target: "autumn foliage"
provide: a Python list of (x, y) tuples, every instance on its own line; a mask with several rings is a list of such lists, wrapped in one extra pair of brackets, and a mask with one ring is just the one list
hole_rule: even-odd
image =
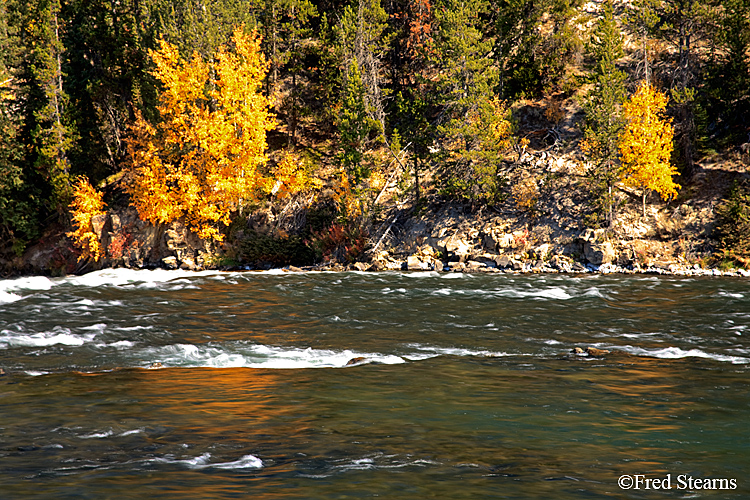
[(624, 184), (644, 190), (644, 213), (646, 189), (656, 191), (664, 199), (676, 195), (680, 186), (672, 181), (672, 177), (677, 173), (675, 168), (670, 162), (673, 145), (674, 129), (670, 120), (663, 115), (667, 104), (667, 97), (644, 81), (632, 97), (622, 107), (627, 124), (621, 136), (619, 147), (622, 163), (625, 168)]
[(74, 189), (74, 198), (70, 208), (73, 217), (74, 231), (66, 234), (73, 239), (74, 245), (82, 251), (78, 261), (91, 257), (98, 261), (102, 251), (99, 240), (93, 229), (92, 221), (94, 217), (106, 213), (102, 210), (105, 205), (102, 198), (103, 194), (92, 187), (87, 178), (79, 177)]
[(176, 47), (164, 41), (160, 41), (160, 49), (149, 53), (156, 67), (153, 73), (163, 86), (157, 107), (161, 120), (155, 127), (139, 116), (131, 128), (128, 146), (130, 178), (129, 193), (142, 219), (158, 224), (184, 217), (190, 228), (203, 238), (223, 239), (218, 227), (219, 223), (229, 224), (231, 212), (237, 210), (242, 203), (256, 199), (270, 182), (263, 170), (266, 162), (266, 131), (273, 129), (273, 116), (268, 112), (268, 100), (261, 92), (261, 84), (267, 70), (267, 64), (260, 50), (260, 37), (235, 29), (230, 47), (222, 47), (212, 61), (205, 61), (196, 51), (190, 60), (182, 60)]

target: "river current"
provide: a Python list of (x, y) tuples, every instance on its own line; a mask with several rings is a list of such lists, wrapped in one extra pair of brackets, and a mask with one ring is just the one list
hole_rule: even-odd
[[(750, 280), (737, 278), (686, 278), (640, 275), (479, 275), (424, 273), (332, 273), (140, 271), (121, 269), (63, 278), (30, 277), (0, 282), (0, 426), (0, 499), (222, 499), (227, 498), (284, 499), (451, 499), (750, 498)], [(603, 359), (569, 354), (577, 346), (611, 350)]]

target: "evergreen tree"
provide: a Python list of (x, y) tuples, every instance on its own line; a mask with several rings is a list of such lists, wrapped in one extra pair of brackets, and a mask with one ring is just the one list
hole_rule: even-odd
[(4, 254), (8, 251), (21, 252), (27, 242), (37, 235), (37, 195), (35, 186), (29, 182), (28, 167), (22, 142), (25, 105), (23, 82), (19, 76), (22, 53), (17, 20), (11, 14), (11, 9), (19, 9), (14, 0), (0, 3), (0, 242), (0, 253)]
[(501, 71), (500, 76), (499, 94), (505, 97), (512, 97), (522, 95), (534, 95), (551, 88), (564, 76), (566, 65), (579, 51), (581, 44), (574, 20), (578, 14), (576, 8), (583, 4), (582, 0), (499, 0), (490, 2), (487, 17), (492, 20), (493, 33), (495, 41), (494, 56)]
[(342, 61), (348, 75), (351, 62), (356, 62), (365, 94), (366, 111), (373, 120), (380, 124), (381, 131), (385, 131), (385, 111), (383, 91), (383, 75), (382, 62), (390, 44), (390, 36), (386, 36), (386, 30), (388, 17), (379, 0), (357, 0), (356, 5), (345, 7), (337, 27), (337, 32)]
[(63, 41), (66, 25), (62, 17), (60, 0), (40, 0), (22, 5), (20, 11), (22, 50), (22, 76), (27, 86), (24, 139), (31, 149), (29, 160), (42, 175), (46, 190), (44, 194), (47, 208), (56, 211), (62, 216), (67, 212), (67, 206), (72, 196), (72, 180), (70, 169), (69, 153), (76, 137), (75, 126), (70, 119), (68, 94), (65, 90), (63, 61), (66, 56)]
[(601, 204), (606, 216), (607, 225), (611, 227), (615, 218), (614, 209), (613, 186), (623, 177), (618, 160), (618, 139), (624, 125), (620, 107), (625, 99), (625, 73), (617, 68), (616, 61), (623, 56), (623, 38), (614, 18), (612, 0), (608, 0), (604, 7), (604, 11), (593, 33), (588, 46), (589, 53), (596, 62), (593, 73), (594, 87), (589, 93), (584, 109), (586, 114), (586, 124), (582, 148), (595, 167), (591, 173), (593, 194), (597, 205)]
[(95, 183), (107, 176), (117, 172), (125, 154), (124, 138), (128, 124), (134, 117), (136, 110), (153, 118), (156, 101), (156, 83), (147, 70), (150, 63), (146, 50), (155, 48), (156, 21), (150, 14), (148, 4), (139, 0), (122, 0), (114, 3), (101, 0), (72, 0), (65, 4), (64, 15), (70, 20), (66, 38), (67, 68), (66, 90), (70, 96), (71, 106), (78, 127), (79, 137), (70, 155), (72, 168), (78, 173), (90, 177)]
[(438, 180), (444, 192), (449, 195), (476, 199), (484, 195), (476, 191), (477, 175), (471, 155), (467, 154), (483, 143), (476, 134), (489, 124), (480, 122), (496, 113), (489, 111), (495, 98), (495, 89), (499, 80), (499, 72), (491, 56), (494, 40), (485, 36), (484, 31), (486, 27), (482, 15), (488, 11), (488, 3), (484, 0), (443, 0), (437, 7), (436, 18), (439, 28), (436, 38), (435, 64), (439, 70), (436, 86), (436, 100), (439, 106), (438, 129), (442, 146), (438, 154), (444, 166)]
[(244, 25), (248, 31), (257, 27), (258, 9), (253, 9), (253, 4), (240, 0), (216, 0), (208, 2), (204, 0), (153, 0), (149, 7), (150, 15), (159, 20), (159, 36), (170, 43), (177, 46), (183, 56), (190, 57), (195, 51), (205, 59), (213, 58), (219, 47), (231, 41), (235, 26)]
[(640, 40), (642, 53), (642, 65), (639, 71), (635, 72), (637, 77), (643, 74), (643, 79), (646, 83), (650, 83), (652, 79), (651, 75), (652, 71), (651, 67), (653, 63), (649, 60), (649, 40), (653, 31), (659, 20), (657, 12), (658, 0), (636, 0), (629, 6), (629, 10), (625, 15), (626, 22), (636, 37)]
[(291, 75), (291, 86), (284, 100), (276, 104), (277, 108), (286, 117), (289, 146), (295, 142), (300, 111), (303, 106), (300, 97), (300, 76), (305, 73), (306, 67), (304, 61), (307, 51), (305, 40), (311, 38), (313, 34), (311, 23), (318, 15), (316, 7), (308, 0), (267, 0), (260, 17), (264, 39), (264, 48), (270, 66), (269, 75), (266, 81), (268, 94), (273, 97), (278, 80), (287, 74)]
[(720, 103), (715, 113), (720, 114), (726, 128), (724, 131), (732, 142), (739, 143), (750, 142), (750, 128), (746, 120), (750, 114), (750, 0), (725, 0), (719, 2), (718, 11), (717, 41), (720, 49), (714, 62), (713, 91)]
[(339, 160), (345, 171), (351, 175), (356, 186), (368, 173), (363, 164), (364, 151), (370, 132), (377, 126), (373, 119), (368, 115), (365, 99), (365, 90), (356, 61), (351, 61), (343, 93), (340, 113), (337, 122), (341, 151), (339, 155)]

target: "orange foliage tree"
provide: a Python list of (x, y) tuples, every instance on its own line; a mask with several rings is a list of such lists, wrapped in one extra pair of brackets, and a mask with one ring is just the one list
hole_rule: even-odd
[(274, 125), (267, 98), (261, 94), (261, 83), (267, 71), (267, 64), (260, 48), (260, 38), (255, 34), (249, 35), (239, 28), (234, 31), (230, 48), (222, 46), (213, 60), (207, 62), (195, 52), (190, 60), (182, 60), (175, 46), (160, 40), (160, 49), (149, 53), (156, 67), (153, 74), (163, 85), (157, 108), (162, 120), (154, 127), (139, 115), (130, 131), (128, 145), (130, 182), (128, 187), (132, 200), (142, 219), (157, 223), (169, 222), (184, 217), (189, 227), (201, 237), (221, 241), (223, 237), (218, 229), (219, 223), (229, 224), (231, 212), (259, 196), (270, 181), (263, 169), (266, 163), (266, 134)]
[(666, 95), (646, 82), (642, 82), (633, 96), (622, 107), (627, 124), (620, 138), (619, 148), (622, 163), (625, 168), (624, 184), (641, 189), (643, 193), (643, 213), (645, 217), (645, 203), (647, 190), (657, 191), (663, 199), (676, 195), (680, 186), (672, 181), (672, 177), (677, 173), (675, 167), (671, 165), (670, 159), (673, 148), (674, 129), (669, 118), (664, 116), (667, 99)]
[(103, 200), (103, 194), (92, 187), (87, 178), (79, 177), (74, 189), (73, 200), (70, 206), (75, 230), (66, 234), (73, 239), (74, 245), (82, 251), (78, 261), (92, 256), (97, 262), (101, 256), (101, 248), (99, 239), (93, 229), (92, 219), (96, 216), (104, 214), (103, 208), (105, 204)]

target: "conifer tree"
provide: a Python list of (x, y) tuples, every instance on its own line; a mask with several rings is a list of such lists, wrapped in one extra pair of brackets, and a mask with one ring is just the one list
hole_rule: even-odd
[(439, 28), (436, 38), (434, 61), (441, 73), (436, 82), (437, 101), (440, 108), (441, 123), (438, 128), (442, 144), (440, 155), (445, 166), (438, 180), (446, 194), (477, 199), (485, 196), (477, 191), (477, 172), (470, 153), (484, 143), (477, 134), (485, 128), (490, 128), (491, 124), (481, 122), (497, 115), (494, 111), (495, 88), (499, 80), (498, 69), (490, 55), (493, 48), (494, 40), (485, 36), (482, 15), (487, 12), (488, 4), (485, 0), (443, 0), (437, 7), (436, 18)]
[(345, 171), (351, 175), (356, 186), (368, 173), (362, 163), (364, 150), (370, 132), (377, 126), (367, 112), (367, 106), (365, 102), (365, 90), (356, 61), (352, 61), (349, 66), (342, 98), (341, 109), (337, 123), (340, 139), (341, 152), (339, 156), (339, 160)]
[(382, 87), (383, 83), (382, 58), (387, 51), (391, 36), (386, 36), (386, 30), (388, 17), (379, 0), (357, 0), (354, 5), (345, 7), (337, 27), (342, 61), (348, 75), (351, 61), (356, 62), (365, 93), (366, 110), (369, 116), (380, 125), (381, 131), (385, 130), (385, 111)]
[(607, 225), (611, 227), (613, 223), (615, 203), (613, 196), (613, 186), (621, 179), (622, 174), (618, 160), (619, 149), (618, 144), (619, 136), (624, 125), (620, 107), (625, 99), (625, 73), (617, 68), (616, 61), (623, 56), (623, 38), (614, 18), (612, 0), (608, 0), (604, 7), (603, 15), (599, 20), (588, 46), (589, 52), (596, 62), (593, 73), (594, 87), (590, 92), (584, 107), (586, 115), (586, 123), (582, 148), (595, 167), (592, 173), (594, 195), (598, 203), (602, 204), (606, 215)]
[(40, 0), (23, 6), (21, 12), (23, 51), (23, 78), (27, 81), (28, 89), (26, 108), (26, 137), (32, 149), (31, 160), (35, 168), (41, 172), (49, 189), (46, 201), (48, 208), (57, 211), (62, 217), (67, 211), (67, 207), (72, 195), (72, 179), (70, 171), (69, 152), (76, 137), (74, 124), (69, 119), (69, 100), (64, 84), (65, 75), (63, 65), (66, 50), (63, 41), (65, 22), (61, 15), (61, 0)]
[(635, 0), (630, 6), (625, 18), (627, 23), (633, 32), (640, 40), (642, 50), (643, 70), (643, 78), (646, 83), (650, 83), (652, 70), (651, 65), (653, 64), (649, 59), (649, 42), (651, 34), (659, 20), (657, 12), (658, 0)]
[(25, 92), (21, 75), (22, 45), (18, 28), (18, 17), (14, 19), (11, 10), (19, 11), (15, 1), (0, 2), (0, 242), (0, 254), (9, 250), (20, 253), (28, 241), (36, 235), (38, 222), (36, 216), (38, 207), (35, 201), (38, 197), (37, 188), (29, 182), (29, 171), (23, 145), (23, 132), (25, 105)]

